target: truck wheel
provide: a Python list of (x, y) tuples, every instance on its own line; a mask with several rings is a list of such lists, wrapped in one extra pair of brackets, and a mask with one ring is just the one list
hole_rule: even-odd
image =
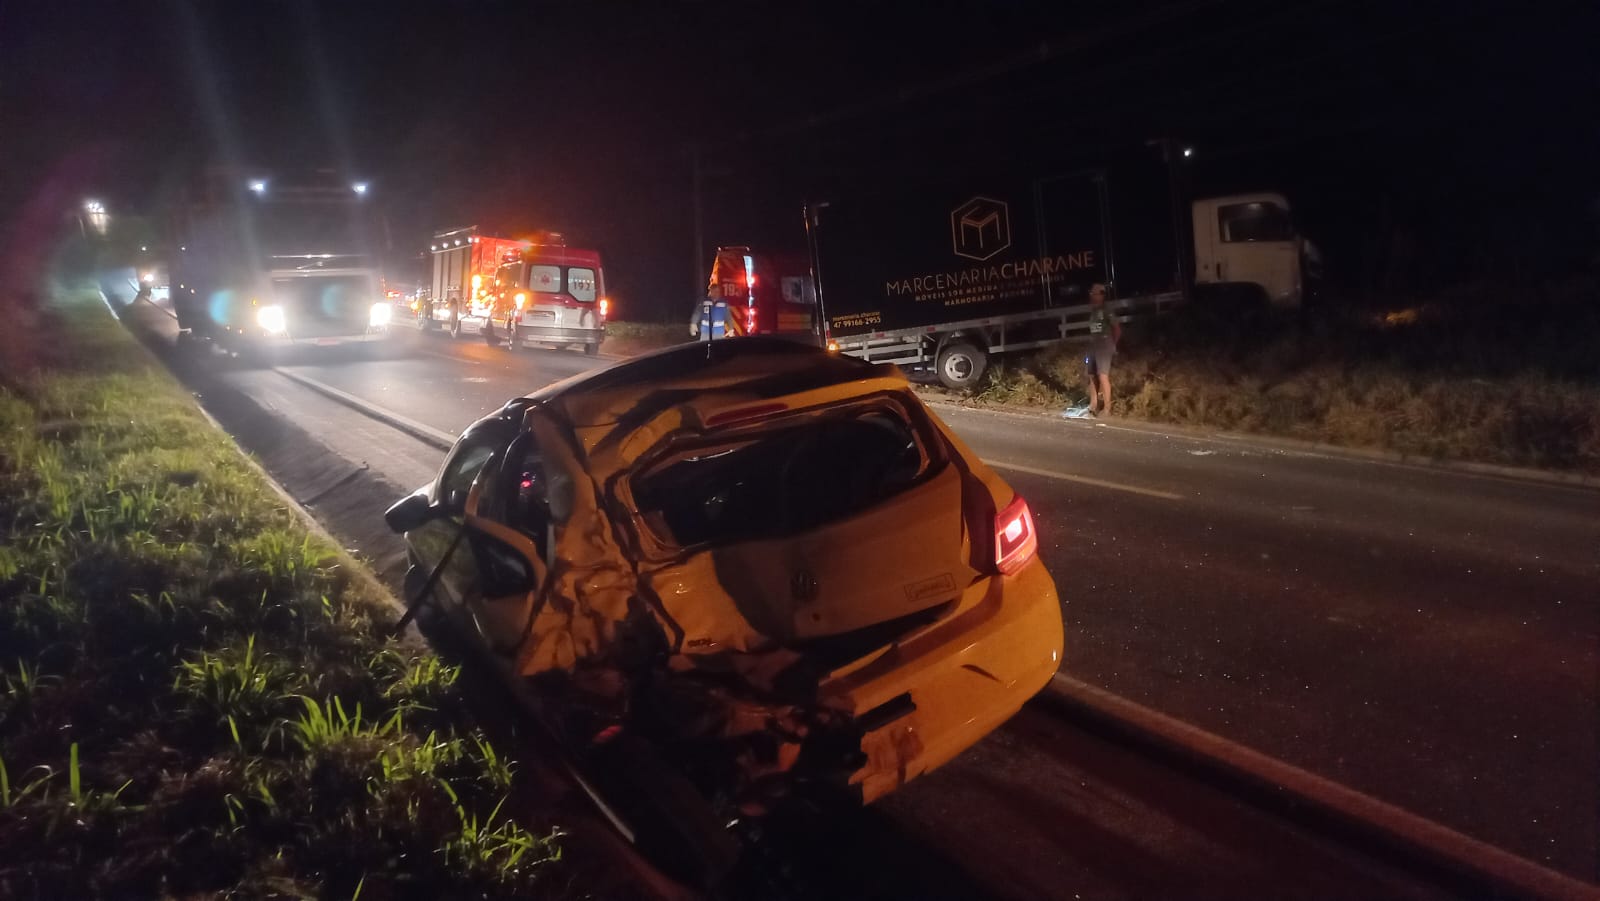
[(461, 330), (459, 317), (452, 315), (450, 320), (446, 329), (447, 333), (450, 338), (455, 339), (459, 337)]
[(599, 351), (599, 342), (593, 342), (584, 344), (584, 354), (587, 356), (596, 356)]
[(967, 342), (955, 342), (947, 345), (940, 350), (936, 359), (936, 374), (940, 382), (946, 387), (953, 390), (967, 390), (976, 386), (986, 369), (988, 360), (985, 352)]

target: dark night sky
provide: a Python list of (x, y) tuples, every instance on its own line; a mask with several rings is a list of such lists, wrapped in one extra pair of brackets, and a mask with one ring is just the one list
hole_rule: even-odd
[(909, 168), (1047, 167), (1168, 134), (1196, 146), (1196, 189), (1279, 188), (1291, 195), (1301, 220), (1353, 277), (1395, 230), (1424, 233), (1435, 248), (1428, 276), (1489, 270), (1485, 258), (1531, 255), (1554, 267), (1595, 252), (1596, 33), (1588, 5), (1202, 0), (1164, 4), (1043, 3), (661, 4), (454, 2), (7, 3), (0, 15), (0, 230), (17, 220), (9, 213), (53, 185), (69, 194), (102, 194), (118, 209), (151, 209), (200, 162), (231, 159), (266, 172), (329, 165), (372, 180), (401, 244), (420, 247), (432, 227), (479, 222), (510, 232), (552, 227), (606, 252), (613, 289), (626, 311), (669, 317), (694, 294), (688, 145), (704, 147), (708, 244), (785, 240), (797, 230), (799, 203), (808, 193)]

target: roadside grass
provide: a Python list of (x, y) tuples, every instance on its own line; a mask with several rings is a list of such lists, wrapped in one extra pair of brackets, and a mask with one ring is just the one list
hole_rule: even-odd
[(687, 325), (617, 321), (606, 321), (606, 336), (601, 349), (607, 353), (630, 355), (642, 353), (690, 341), (687, 332)]
[(39, 312), (51, 339), (25, 359), (0, 358), (0, 849), (0, 897), (553, 897), (567, 894), (561, 829), (525, 815), (508, 816), (515, 772), (465, 713), (455, 668), (422, 651), (386, 642), (383, 630), (394, 615), (347, 566), (340, 551), (306, 530), (225, 436), (209, 424), (186, 393), (108, 314), (90, 290), (57, 286), (54, 304)]
[[(1355, 447), (1382, 448), (1420, 456), (1600, 473), (1600, 359), (1591, 351), (1600, 341), (1600, 300), (1591, 284), (1551, 288), (1541, 303), (1509, 308), (1494, 295), (1396, 304), (1396, 308), (1288, 319), (1249, 313), (1221, 314), (1191, 308), (1154, 321), (1130, 324), (1112, 371), (1115, 416), (1235, 431), (1264, 433)], [(1069, 344), (999, 362), (969, 401), (1061, 409), (1088, 403), (1081, 349)]]

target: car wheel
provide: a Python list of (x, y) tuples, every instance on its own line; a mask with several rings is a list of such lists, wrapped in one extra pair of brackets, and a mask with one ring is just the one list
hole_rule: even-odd
[(936, 375), (944, 386), (953, 390), (969, 390), (977, 385), (987, 367), (987, 354), (968, 342), (956, 342), (947, 345), (939, 351), (936, 361)]

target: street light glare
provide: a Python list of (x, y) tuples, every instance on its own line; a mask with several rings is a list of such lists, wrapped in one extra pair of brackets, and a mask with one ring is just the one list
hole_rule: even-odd
[(1192, 158), (1194, 151), (1192, 147), (1186, 147), (1182, 149), (1182, 154), (1184, 158)]
[(266, 182), (263, 180), (257, 179), (249, 181), (249, 190), (257, 194), (264, 194), (266, 187)]
[(355, 193), (359, 195), (364, 195), (368, 190), (368, 183), (364, 182), (356, 182), (352, 184), (352, 188)]

